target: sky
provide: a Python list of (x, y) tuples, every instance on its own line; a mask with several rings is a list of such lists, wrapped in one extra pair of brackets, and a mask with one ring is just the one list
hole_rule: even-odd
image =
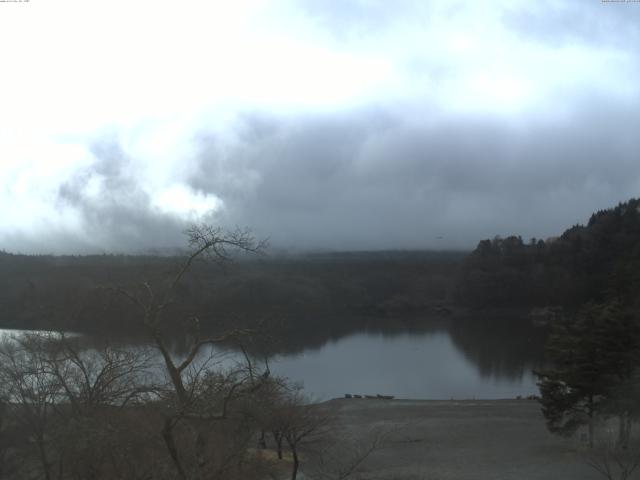
[(193, 223), (248, 227), (275, 247), (298, 249), (467, 249), (494, 235), (545, 238), (588, 220), (590, 213), (640, 195), (640, 3), (591, 0), (394, 0), (314, 0), (154, 1), (32, 0), (0, 3), (0, 250), (27, 253), (122, 253), (185, 246), (184, 228)]

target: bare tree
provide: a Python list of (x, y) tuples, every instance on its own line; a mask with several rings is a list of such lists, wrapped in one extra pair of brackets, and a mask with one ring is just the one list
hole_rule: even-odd
[(122, 408), (146, 394), (155, 391), (154, 382), (149, 382), (152, 372), (152, 360), (149, 351), (141, 347), (131, 348), (118, 347), (108, 344), (88, 348), (82, 345), (82, 338), (68, 336), (61, 332), (47, 344), (44, 360), (46, 372), (56, 378), (74, 414), (90, 411), (106, 406)]
[(388, 432), (380, 429), (373, 429), (357, 437), (337, 429), (334, 417), (330, 409), (325, 405), (312, 402), (304, 396), (300, 387), (275, 378), (272, 383), (264, 387), (261, 406), (263, 418), (262, 428), (272, 433), (279, 459), (283, 458), (282, 452), (283, 442), (290, 449), (292, 462), (291, 479), (296, 480), (304, 457), (305, 461), (305, 473), (318, 480), (345, 480), (356, 474), (367, 459), (377, 450), (382, 447)]
[(277, 443), (279, 452), (281, 452), (281, 443), (283, 439), (291, 451), (292, 463), (291, 479), (296, 480), (300, 465), (300, 450), (310, 444), (318, 442), (327, 434), (331, 421), (331, 416), (320, 405), (311, 403), (297, 388), (283, 393), (277, 404), (272, 407), (270, 429), (273, 433)]
[(601, 475), (608, 480), (627, 480), (631, 478), (633, 474), (640, 466), (640, 444), (637, 440), (634, 442), (628, 440), (625, 444), (621, 444), (612, 432), (605, 431), (597, 442), (593, 449), (585, 454), (585, 463), (595, 470)]
[(54, 461), (47, 437), (48, 430), (55, 414), (55, 406), (61, 394), (60, 384), (55, 377), (47, 372), (47, 362), (42, 350), (42, 339), (32, 334), (3, 340), (0, 346), (0, 382), (4, 403), (8, 410), (8, 417), (25, 432), (27, 443), (35, 446), (35, 456), (43, 477), (47, 480), (54, 478)]
[(331, 436), (325, 440), (323, 447), (315, 454), (315, 461), (310, 465), (313, 478), (320, 480), (346, 480), (356, 474), (366, 460), (376, 451), (382, 447), (387, 433), (379, 429), (371, 429), (362, 436), (362, 438), (333, 432)]
[(233, 252), (259, 253), (265, 248), (264, 242), (257, 242), (248, 230), (237, 230), (230, 232), (207, 225), (192, 226), (186, 232), (192, 253), (188, 255), (168, 284), (158, 290), (146, 281), (134, 288), (116, 287), (116, 291), (131, 301), (137, 308), (140, 315), (139, 319), (150, 334), (163, 358), (164, 364), (181, 407), (187, 407), (190, 402), (184, 380), (185, 371), (189, 368), (202, 348), (208, 345), (224, 342), (249, 332), (237, 330), (219, 336), (202, 338), (198, 317), (192, 317), (193, 335), (186, 357), (180, 361), (172, 355), (162, 328), (164, 318), (169, 306), (175, 302), (177, 290), (184, 278), (198, 259), (210, 259), (218, 263), (227, 262), (232, 258)]
[[(257, 388), (252, 378), (241, 371), (230, 372), (225, 375), (211, 373), (208, 362), (198, 364), (196, 360), (205, 347), (230, 341), (251, 333), (247, 330), (237, 329), (221, 335), (205, 337), (201, 335), (200, 323), (197, 316), (191, 316), (191, 336), (186, 355), (180, 358), (173, 354), (166, 339), (165, 327), (169, 311), (185, 278), (198, 260), (208, 260), (221, 264), (229, 262), (237, 252), (260, 253), (265, 247), (265, 242), (256, 241), (250, 231), (237, 229), (230, 231), (208, 225), (196, 225), (186, 231), (191, 252), (168, 281), (158, 286), (144, 280), (140, 285), (129, 287), (117, 287), (113, 289), (132, 303), (138, 311), (138, 318), (149, 334), (162, 357), (169, 387), (164, 396), (167, 405), (171, 406), (163, 422), (162, 436), (179, 478), (185, 480), (189, 478), (200, 479), (210, 467), (206, 457), (208, 432), (212, 429), (207, 425), (210, 421), (227, 419), (230, 400), (246, 394), (246, 390)], [(193, 448), (195, 455), (195, 465), (185, 466), (174, 431), (179, 425), (192, 432), (195, 437)], [(168, 322), (176, 324), (179, 319), (173, 318)]]
[[(106, 345), (96, 349), (82, 346), (82, 339), (51, 332), (33, 332), (4, 340), (0, 348), (0, 380), (7, 427), (14, 432), (14, 441), (11, 447), (13, 464), (19, 466), (13, 476), (23, 475), (28, 478), (33, 476), (31, 458), (37, 460), (44, 479), (63, 478), (113, 478), (114, 472), (118, 472), (118, 478), (137, 478), (124, 472), (140, 471), (145, 462), (132, 463), (125, 452), (137, 450), (136, 442), (149, 450), (148, 435), (143, 439), (141, 433), (143, 429), (137, 428), (129, 406), (133, 406), (149, 388), (145, 383), (148, 364), (143, 350), (127, 350)], [(24, 442), (15, 432), (24, 432)]]

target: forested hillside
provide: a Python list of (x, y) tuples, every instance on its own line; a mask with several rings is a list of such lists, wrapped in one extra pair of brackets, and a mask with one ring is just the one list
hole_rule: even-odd
[[(390, 316), (408, 316), (443, 311), (450, 298), (455, 274), (467, 252), (355, 252), (240, 258), (223, 268), (216, 264), (198, 262), (177, 294), (172, 318), (186, 320), (197, 313), (203, 328), (222, 329), (258, 322), (268, 322), (276, 328), (289, 330), (288, 335), (297, 335), (296, 330), (339, 335), (346, 326), (342, 318), (386, 318)], [(114, 287), (136, 285), (142, 282), (160, 286), (171, 279), (183, 257), (103, 255), (89, 256), (27, 256), (2, 253), (0, 257), (0, 325), (5, 328), (59, 328), (85, 332), (122, 330), (130, 334), (136, 324), (133, 318), (138, 312), (112, 292)]]
[(461, 270), (456, 297), (459, 302), (473, 307), (528, 307), (554, 305), (575, 307), (589, 300), (597, 302), (603, 300), (612, 291), (632, 302), (640, 284), (640, 200), (632, 199), (613, 208), (599, 211), (593, 214), (586, 225), (576, 225), (565, 231), (560, 237), (543, 240), (532, 239), (526, 242), (519, 236), (482, 240), (465, 262)]

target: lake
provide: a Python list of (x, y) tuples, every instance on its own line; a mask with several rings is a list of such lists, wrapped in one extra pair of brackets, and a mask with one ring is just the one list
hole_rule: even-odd
[[(364, 330), (308, 346), (298, 345), (297, 353), (273, 355), (269, 361), (272, 373), (302, 384), (306, 393), (318, 401), (342, 396), (346, 394), (393, 395), (397, 398), (426, 399), (496, 399), (537, 394), (536, 380), (531, 370), (541, 363), (542, 337), (539, 332), (529, 327), (515, 329), (499, 324), (480, 321), (471, 323), (434, 327)], [(228, 364), (241, 357), (232, 354), (223, 364)], [(0, 335), (20, 332), (16, 330), (1, 330)], [(211, 352), (203, 352), (203, 359)]]
[(342, 397), (345, 393), (394, 395), (399, 398), (426, 399), (484, 399), (513, 398), (519, 395), (537, 394), (536, 380), (531, 371), (533, 365), (521, 364), (507, 373), (498, 371), (486, 373), (454, 344), (448, 331), (439, 332), (387, 334), (379, 333), (356, 333), (335, 341), (330, 341), (318, 349), (308, 350), (298, 354), (278, 356), (270, 362), (272, 372), (302, 383), (306, 392), (319, 399)]

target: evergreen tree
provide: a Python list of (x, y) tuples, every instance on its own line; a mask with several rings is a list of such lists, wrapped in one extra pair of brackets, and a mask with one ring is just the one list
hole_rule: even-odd
[(625, 448), (628, 444), (633, 418), (638, 416), (640, 412), (639, 404), (640, 396), (638, 381), (638, 367), (640, 363), (640, 326), (633, 311), (625, 307), (620, 300), (615, 300), (599, 307), (597, 311), (598, 317), (596, 332), (600, 339), (602, 345), (600, 362), (602, 366), (604, 380), (608, 386), (605, 413), (619, 417), (619, 444)]
[(593, 446), (594, 420), (605, 394), (606, 389), (602, 382), (599, 357), (601, 346), (594, 328), (596, 317), (593, 305), (589, 305), (581, 310), (576, 319), (565, 319), (556, 325), (546, 345), (545, 356), (551, 368), (536, 373), (539, 379), (542, 409), (549, 430), (554, 433), (570, 436), (582, 425), (589, 425), (589, 444)]
[(619, 440), (622, 446), (628, 443), (632, 419), (638, 410), (637, 368), (640, 363), (640, 329), (633, 314), (624, 308), (620, 301), (615, 300), (604, 304), (586, 304), (575, 318), (564, 320), (555, 327), (548, 341), (545, 354), (550, 368), (538, 373), (542, 408), (549, 431), (564, 435), (572, 435), (581, 425), (589, 425), (589, 444), (593, 445), (595, 417), (614, 415), (620, 418)]

